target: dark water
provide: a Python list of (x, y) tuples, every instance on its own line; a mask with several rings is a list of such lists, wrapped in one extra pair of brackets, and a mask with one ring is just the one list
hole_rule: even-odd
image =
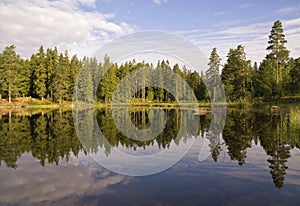
[[(195, 119), (187, 125), (180, 117), (186, 115), (176, 110), (164, 110), (167, 118), (164, 130), (155, 139), (144, 141), (139, 141), (131, 139), (122, 134), (114, 123), (113, 114), (109, 109), (96, 111), (96, 122), (107, 141), (103, 141), (92, 135), (87, 138), (83, 147), (74, 127), (72, 112), (65, 112), (57, 111), (40, 114), (24, 115), (0, 115), (0, 205), (158, 205), (280, 205), (300, 205), (300, 108), (292, 107), (282, 111), (272, 112), (266, 109), (252, 111), (238, 110), (228, 110), (224, 129), (222, 133), (210, 135), (211, 121), (216, 121), (211, 114), (196, 116), (190, 111), (183, 111)], [(136, 177), (117, 174), (99, 165), (89, 156), (104, 153), (103, 158), (110, 158), (116, 148), (127, 154), (145, 155), (166, 150), (178, 146), (186, 144), (191, 140), (196, 141), (183, 159), (168, 169), (156, 174), (145, 176)], [(136, 128), (147, 129), (150, 125), (149, 121), (151, 114), (148, 109), (135, 109), (130, 111), (130, 117)], [(209, 157), (202, 161), (199, 157), (204, 139), (208, 140)], [(89, 125), (94, 123), (86, 122), (86, 131), (93, 130)]]

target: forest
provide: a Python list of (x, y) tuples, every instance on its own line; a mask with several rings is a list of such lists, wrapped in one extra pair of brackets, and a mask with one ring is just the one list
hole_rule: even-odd
[[(171, 66), (168, 60), (158, 61), (156, 65), (144, 62), (137, 62), (133, 60), (120, 65), (110, 61), (108, 53), (100, 63), (96, 58), (84, 57), (80, 59), (74, 54), (71, 58), (67, 51), (60, 53), (57, 48), (44, 48), (42, 44), (37, 52), (28, 59), (21, 58), (16, 52), (16, 45), (6, 46), (0, 55), (0, 99), (7, 99), (10, 104), (15, 97), (30, 97), (54, 102), (71, 101), (82, 101), (90, 104), (95, 101), (109, 103), (117, 86), (123, 78), (140, 68), (146, 68), (142, 79), (133, 79), (128, 86), (142, 82), (149, 78), (146, 71), (155, 73), (150, 77), (159, 82), (160, 87), (146, 87), (134, 93), (133, 97), (148, 101), (165, 102), (171, 102), (184, 97), (179, 95), (187, 92), (184, 84), (174, 81), (169, 77), (163, 74), (163, 70), (169, 70), (183, 79), (190, 87), (199, 101), (219, 101), (218, 90), (224, 85), (227, 101), (234, 102), (252, 102), (258, 100), (270, 101), (281, 98), (296, 97), (300, 92), (300, 58), (290, 58), (289, 51), (286, 47), (286, 41), (282, 24), (279, 20), (274, 22), (270, 32), (267, 50), (268, 53), (260, 63), (252, 62), (246, 58), (246, 53), (244, 45), (239, 45), (235, 48), (230, 48), (224, 65), (221, 65), (221, 59), (216, 48), (212, 48), (205, 74), (190, 70), (184, 65), (181, 69), (178, 64)], [(176, 94), (171, 94), (163, 88), (165, 83), (172, 84), (176, 89)], [(213, 85), (209, 92), (206, 86), (208, 84)], [(100, 84), (94, 83), (101, 78)], [(82, 76), (77, 82), (78, 75)]]

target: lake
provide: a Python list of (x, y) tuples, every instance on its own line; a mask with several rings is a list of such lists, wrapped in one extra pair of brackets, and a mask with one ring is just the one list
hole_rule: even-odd
[[(196, 116), (192, 110), (164, 109), (154, 112), (149, 108), (132, 108), (128, 110), (118, 109), (114, 112), (110, 109), (71, 111), (52, 111), (40, 113), (18, 114), (0, 114), (0, 205), (197, 205), (300, 205), (300, 106), (286, 106), (284, 110), (272, 111), (268, 108), (251, 110), (243, 109), (227, 109), (223, 128), (221, 119), (216, 118), (213, 112)], [(139, 133), (142, 140), (127, 137), (135, 131), (126, 129), (133, 126), (140, 131), (149, 129), (154, 118), (153, 128), (160, 128), (155, 137), (150, 138), (144, 133)], [(147, 161), (155, 155), (157, 157)], [(138, 160), (133, 160), (133, 155)]]

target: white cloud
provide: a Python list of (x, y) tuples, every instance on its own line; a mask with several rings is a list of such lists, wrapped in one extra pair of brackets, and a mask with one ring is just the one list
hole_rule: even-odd
[[(134, 28), (124, 22), (118, 24), (113, 22), (114, 14), (103, 14), (95, 11), (95, 0), (67, 0), (59, 1), (37, 0), (20, 1), (22, 0), (10, 1), (5, 0), (0, 3), (0, 46), (2, 50), (6, 45), (15, 44), (17, 47), (17, 51), (23, 56), (27, 57), (38, 50), (37, 49), (42, 43), (46, 47), (52, 47), (57, 46), (61, 50), (69, 49), (71, 54), (78, 53), (79, 56), (86, 55), (90, 55), (104, 43), (115, 37), (132, 32)], [(81, 10), (82, 4), (86, 7), (94, 8), (89, 12)]]
[(163, 3), (167, 3), (169, 1), (167, 0), (153, 0), (153, 3), (159, 5)]
[(287, 6), (289, 7), (285, 7), (277, 10), (278, 13), (285, 14), (293, 14), (298, 13), (299, 15), (300, 10), (300, 6)]
[(238, 8), (241, 9), (245, 9), (255, 6), (255, 4), (241, 4), (241, 6), (240, 4)]
[(78, 0), (76, 1), (83, 5), (94, 8), (96, 7), (96, 3), (95, 5), (96, 1), (97, 0)]
[(221, 11), (213, 13), (214, 16), (222, 16), (227, 14), (227, 12), (225, 11)]
[[(181, 31), (177, 33), (185, 37), (197, 45), (208, 57), (213, 47), (217, 47), (219, 53), (223, 60), (223, 64), (226, 60), (226, 58), (229, 48), (236, 48), (237, 45), (241, 44), (245, 46), (247, 57), (249, 59), (253, 62), (255, 61), (259, 62), (265, 57), (267, 53), (266, 49), (269, 35), (274, 22), (264, 22), (260, 23), (251, 24), (244, 26), (233, 26), (225, 28), (218, 28), (215, 30), (207, 30), (205, 31), (201, 30)], [(291, 52), (290, 55), (295, 58), (300, 57), (300, 48), (299, 44), (300, 34), (300, 18), (294, 18), (296, 19), (282, 20), (285, 35), (288, 42), (287, 47)]]

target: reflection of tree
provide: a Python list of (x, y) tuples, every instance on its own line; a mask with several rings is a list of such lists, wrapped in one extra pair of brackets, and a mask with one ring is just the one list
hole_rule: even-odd
[[(98, 110), (96, 116), (97, 121), (93, 122), (93, 118), (88, 118), (90, 121), (74, 121), (85, 135), (80, 135), (85, 144), (85, 152), (98, 152), (99, 147), (105, 148), (106, 155), (109, 155), (112, 147), (124, 147), (134, 150), (138, 148), (145, 148), (157, 144), (159, 148), (164, 149), (170, 147), (172, 143), (178, 144), (187, 141), (191, 136), (204, 135), (209, 139), (212, 158), (217, 161), (222, 148), (220, 143), (223, 139), (226, 146), (229, 157), (233, 160), (237, 160), (240, 165), (244, 164), (246, 160), (246, 150), (251, 147), (253, 143), (259, 142), (269, 157), (268, 161), (270, 170), (275, 186), (279, 188), (283, 186), (287, 167), (286, 165), (287, 161), (290, 156), (290, 149), (300, 146), (299, 130), (299, 121), (300, 117), (294, 110), (291, 115), (279, 114), (275, 116), (268, 112), (253, 112), (237, 110), (230, 110), (227, 115), (226, 122), (222, 135), (220, 133), (221, 118), (217, 118), (213, 115), (200, 116), (194, 116), (192, 110), (167, 109), (158, 117), (158, 121), (151, 122), (158, 125), (164, 123), (164, 113), (166, 116), (166, 123), (163, 131), (155, 138), (150, 140), (142, 141), (135, 140), (122, 134), (115, 125), (111, 109), (106, 109)], [(76, 157), (79, 152), (83, 150), (82, 146), (76, 135), (74, 127), (72, 112), (66, 112), (54, 111), (44, 115), (38, 114), (30, 116), (22, 116), (6, 115), (0, 116), (0, 164), (4, 162), (7, 167), (16, 168), (18, 160), (23, 153), (29, 152), (44, 165), (48, 162), (57, 164), (63, 158), (69, 159), (72, 152)], [(152, 114), (150, 108), (138, 108), (128, 111), (132, 122), (137, 128), (146, 129), (150, 126), (150, 119)], [(94, 117), (93, 110), (73, 111), (75, 119), (80, 120), (83, 116)], [(99, 138), (96, 127), (100, 128), (104, 138)], [(126, 110), (120, 110), (118, 114), (121, 117)]]
[(214, 161), (217, 162), (218, 158), (219, 155), (222, 149), (221, 147), (220, 138), (222, 131), (225, 119), (226, 119), (225, 114), (215, 113), (214, 112), (211, 116), (211, 119), (209, 131), (206, 134), (206, 138), (209, 139), (210, 143), (209, 145), (211, 154)]
[[(170, 147), (172, 141), (178, 145), (181, 140), (186, 141), (192, 136), (196, 136), (199, 132), (199, 120), (193, 115), (193, 111), (189, 110), (183, 110), (179, 112), (176, 110), (164, 110), (166, 117), (166, 124), (162, 131), (158, 136), (151, 140), (139, 141), (126, 136), (119, 131), (116, 126), (114, 120), (112, 116), (112, 111), (108, 109), (98, 111), (97, 116), (97, 121), (103, 135), (109, 144), (113, 147), (121, 146), (135, 150), (139, 147), (145, 148), (156, 143), (158, 147), (162, 149)], [(150, 123), (151, 115), (154, 115), (150, 111), (150, 109), (144, 108), (137, 111), (131, 111), (131, 120), (134, 125), (138, 128), (144, 129), (149, 127)], [(162, 112), (158, 114), (157, 121), (153, 121), (154, 127), (158, 127), (164, 124), (164, 116)], [(121, 121), (127, 121), (125, 118), (121, 118), (124, 116), (123, 112), (129, 112), (125, 109), (119, 109), (116, 116), (120, 117), (120, 125), (126, 125), (127, 123)], [(104, 146), (107, 155), (109, 154), (111, 149), (110, 146), (103, 141), (99, 146)], [(189, 122), (183, 122), (180, 120), (189, 120)]]
[(268, 159), (268, 161), (270, 164), (269, 168), (271, 169), (270, 173), (271, 173), (273, 180), (274, 183), (276, 187), (280, 188), (283, 186), (284, 182), (284, 176), (286, 173), (286, 169), (288, 168), (286, 165), (287, 160), (290, 156), (290, 153), (289, 148), (281, 144), (279, 145), (277, 145), (276, 149), (274, 152), (274, 154), (272, 154), (270, 159)]
[(71, 153), (77, 156), (82, 147), (78, 138), (76, 137), (71, 114), (70, 112), (60, 113), (55, 111), (44, 115), (38, 114), (30, 117), (26, 116), (21, 117), (19, 116), (3, 116), (0, 122), (0, 164), (3, 160), (7, 167), (16, 168), (17, 164), (16, 163), (23, 153), (27, 152), (31, 152), (33, 157), (39, 160), (44, 167), (46, 161), (57, 164), (62, 157), (68, 159)]
[(227, 117), (225, 127), (223, 131), (223, 135), (222, 135), (226, 145), (227, 145), (228, 153), (231, 159), (233, 160), (237, 160), (239, 165), (243, 165), (245, 163), (246, 155), (246, 150), (247, 148), (251, 148), (251, 142), (252, 138), (251, 133), (251, 118), (250, 113), (248, 113), (237, 111), (232, 111), (227, 114)]
[(29, 123), (25, 117), (3, 116), (0, 125), (0, 166), (2, 161), (8, 166), (6, 167), (17, 168), (16, 161), (20, 158), (22, 154), (30, 150), (31, 140), (30, 142)]
[(283, 186), (284, 181), (284, 177), (287, 168), (286, 164), (287, 160), (290, 156), (290, 151), (291, 147), (289, 138), (287, 134), (288, 126), (285, 115), (277, 115), (275, 116), (269, 116), (270, 121), (266, 121), (267, 127), (265, 125), (265, 132), (262, 132), (260, 137), (261, 141), (261, 145), (262, 145), (266, 152), (270, 157), (268, 161), (270, 164), (269, 168), (271, 169), (270, 173), (271, 173), (275, 186), (279, 188)]
[(220, 135), (218, 134), (213, 134), (210, 132), (209, 131), (206, 135), (206, 138), (209, 139), (210, 143), (209, 145), (211, 154), (214, 161), (217, 162), (219, 154), (220, 154), (222, 150), (220, 142)]

